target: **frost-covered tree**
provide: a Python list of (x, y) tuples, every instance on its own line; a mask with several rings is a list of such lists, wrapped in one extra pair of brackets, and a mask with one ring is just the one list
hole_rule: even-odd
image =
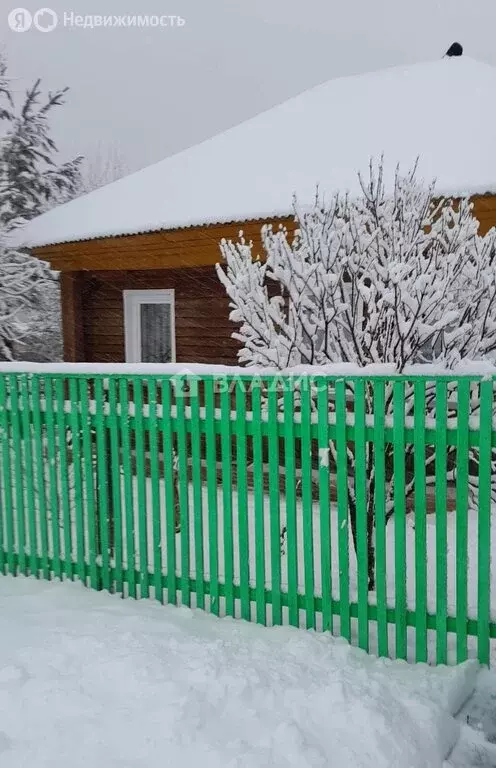
[[(496, 229), (481, 238), (470, 200), (435, 199), (434, 185), (427, 187), (417, 182), (415, 169), (404, 177), (397, 171), (390, 194), (385, 187), (382, 164), (371, 164), (368, 179), (360, 177), (361, 193), (356, 199), (338, 193), (327, 206), (319, 196), (309, 210), (302, 209), (295, 200), (294, 207), (298, 228), (292, 240), (285, 229), (262, 228), (263, 258), (253, 258), (251, 242), (221, 242), (226, 267), (217, 266), (218, 275), (230, 299), (231, 319), (240, 325), (234, 336), (243, 343), (239, 360), (249, 365), (271, 366), (281, 369), (297, 365), (321, 365), (338, 362), (359, 364), (390, 363), (398, 373), (413, 363), (437, 362), (450, 369), (462, 360), (496, 359)], [(374, 585), (373, 562), (374, 496), (374, 445), (368, 442), (366, 455), (370, 587)], [(392, 514), (394, 482), (392, 444), (386, 444), (386, 500), (388, 517)], [(349, 480), (348, 501), (353, 534), (356, 539), (356, 524), (354, 484)], [(413, 491), (413, 478), (410, 470), (413, 445), (406, 445), (407, 496)], [(427, 384), (426, 415), (435, 417), (434, 386)], [(412, 416), (414, 409), (413, 389), (407, 386), (405, 394), (405, 417)], [(386, 387), (386, 416), (393, 416), (392, 384)], [(454, 449), (448, 449), (447, 477), (455, 477)], [(371, 386), (366, 389), (366, 413), (373, 415), (373, 394)], [(434, 456), (426, 453), (427, 475), (430, 483)], [(349, 476), (353, 478), (354, 448), (348, 449)], [(472, 415), (478, 411), (477, 391), (472, 392)], [(456, 413), (456, 391), (454, 387), (449, 400)], [(477, 493), (476, 473), (472, 471), (472, 492)], [(477, 464), (477, 450), (471, 450), (472, 468)], [(349, 383), (348, 395), (352, 403), (354, 385)], [(335, 444), (330, 443), (331, 453), (336, 460)]]
[(42, 291), (44, 287), (49, 287), (53, 282), (50, 274), (43, 263), (31, 257), (24, 252), (11, 248), (7, 248), (0, 238), (0, 359), (5, 360), (12, 359), (15, 346), (19, 339), (29, 331), (22, 313), (32, 302), (33, 290)]
[(7, 76), (7, 65), (5, 60), (0, 55), (0, 97), (1, 101), (0, 112), (0, 120), (8, 120), (11, 115), (11, 110), (13, 106), (12, 98), (9, 86), (9, 82)]
[(41, 81), (37, 80), (27, 91), (21, 104), (17, 105), (6, 74), (5, 62), (0, 62), (0, 97), (4, 99), (0, 106), (0, 126), (2, 131), (0, 165), (0, 226), (10, 229), (20, 225), (33, 218), (55, 204), (74, 196), (77, 192), (80, 184), (80, 157), (60, 165), (56, 163), (57, 148), (50, 131), (50, 120), (52, 109), (63, 104), (67, 88), (43, 96), (40, 85)]
[(218, 275), (231, 301), (231, 319), (241, 325), (234, 335), (242, 343), (239, 360), (249, 365), (274, 366), (279, 369), (302, 364), (319, 365), (339, 361), (367, 364), (391, 362), (400, 373), (407, 364), (440, 360), (449, 367), (462, 359), (479, 359), (490, 356), (496, 350), (496, 318), (494, 270), (495, 232), (483, 237), (477, 235), (478, 226), (469, 200), (435, 200), (433, 184), (427, 188), (416, 182), (414, 170), (406, 178), (397, 173), (392, 194), (386, 194), (382, 169), (371, 166), (368, 182), (361, 181), (363, 194), (355, 199), (337, 194), (327, 207), (319, 198), (310, 210), (302, 210), (295, 200), (295, 214), (299, 227), (292, 242), (285, 228), (262, 227), (262, 237), (265, 259), (252, 258), (252, 243), (223, 241), (221, 247), (227, 269), (217, 266)]
[(25, 306), (18, 310), (17, 318), (22, 332), (17, 335), (12, 347), (12, 357), (17, 360), (27, 360), (37, 362), (51, 362), (63, 360), (62, 317), (60, 295), (60, 285), (56, 275), (44, 269), (42, 275), (36, 281), (35, 296), (30, 292)]
[[(20, 103), (8, 79), (6, 61), (0, 57), (0, 302), (2, 309), (0, 316), (0, 357), (7, 360), (12, 357), (14, 346), (28, 332), (36, 332), (39, 342), (51, 338), (56, 331), (54, 314), (42, 310), (45, 294), (54, 291), (56, 278), (47, 266), (23, 252), (9, 249), (9, 232), (56, 204), (71, 198), (77, 193), (80, 185), (80, 157), (62, 164), (56, 162), (57, 148), (50, 133), (50, 119), (53, 108), (64, 104), (65, 89), (44, 96), (38, 79), (27, 91)], [(16, 292), (11, 287), (13, 264), (16, 271)]]

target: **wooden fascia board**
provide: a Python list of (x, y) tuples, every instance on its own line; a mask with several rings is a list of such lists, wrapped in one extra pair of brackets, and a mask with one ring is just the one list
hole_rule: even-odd
[[(44, 246), (31, 249), (34, 256), (50, 263), (53, 269), (60, 271), (136, 270), (178, 268), (213, 265), (221, 260), (219, 245), (222, 238), (236, 240), (242, 229), (246, 240), (254, 240), (255, 252), (261, 252), (260, 229), (270, 219), (277, 227), (280, 223), (291, 231), (295, 227), (294, 217), (288, 216), (191, 227), (132, 235), (128, 235)], [(484, 230), (496, 223), (496, 195), (473, 195), (474, 214), (484, 222)]]
[[(235, 222), (182, 229), (81, 241), (44, 246), (31, 249), (33, 255), (42, 260), (49, 262), (54, 270), (65, 272), (72, 271), (171, 269), (213, 265), (221, 260), (219, 244), (223, 238), (237, 240), (241, 229), (247, 240), (253, 240), (256, 250), (260, 249), (260, 230), (266, 220)], [(290, 230), (294, 228), (294, 217), (273, 219), (273, 224), (287, 226)]]

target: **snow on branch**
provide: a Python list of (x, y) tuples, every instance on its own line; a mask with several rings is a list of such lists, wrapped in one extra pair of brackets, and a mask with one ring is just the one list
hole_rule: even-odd
[(7, 63), (0, 53), (0, 329), (0, 359), (9, 359), (20, 350), (19, 345), (30, 336), (38, 354), (44, 349), (48, 357), (53, 356), (53, 346), (60, 334), (60, 312), (56, 279), (47, 265), (22, 251), (9, 248), (9, 238), (12, 231), (49, 208), (74, 196), (80, 187), (80, 157), (61, 164), (57, 164), (57, 147), (51, 135), (51, 119), (54, 109), (64, 103), (67, 89), (43, 94), (39, 78), (21, 97), (15, 92), (7, 75)]
[(297, 365), (324, 365), (334, 362), (348, 362), (360, 365), (391, 363), (399, 373), (410, 364), (437, 362), (450, 369), (463, 360), (495, 359), (496, 344), (496, 312), (495, 229), (481, 238), (470, 200), (436, 200), (434, 186), (425, 187), (416, 180), (415, 169), (404, 177), (397, 171), (391, 193), (386, 192), (382, 163), (370, 165), (368, 178), (360, 177), (362, 195), (354, 200), (338, 193), (327, 206), (318, 195), (312, 209), (303, 209), (295, 198), (294, 207), (298, 228), (292, 240), (285, 228), (274, 230), (269, 224), (262, 229), (263, 259), (253, 257), (253, 243), (224, 241), (220, 244), (226, 267), (217, 266), (218, 275), (230, 299), (231, 319), (240, 324), (234, 335), (243, 345), (239, 355), (240, 362), (253, 366), (272, 366), (283, 369)]
[[(253, 258), (253, 243), (224, 241), (220, 244), (226, 267), (217, 265), (217, 272), (230, 300), (231, 319), (240, 325), (233, 335), (243, 344), (238, 359), (250, 367), (272, 366), (280, 370), (294, 367), (352, 365), (365, 372), (370, 366), (387, 365), (397, 374), (431, 363), (433, 368), (454, 371), (471, 360), (493, 365), (496, 357), (496, 229), (481, 238), (470, 200), (436, 199), (433, 184), (427, 187), (416, 181), (416, 169), (403, 176), (397, 169), (392, 190), (386, 190), (382, 163), (370, 163), (368, 177), (360, 177), (361, 195), (355, 199), (338, 193), (327, 205), (319, 195), (309, 210), (294, 201), (294, 210), (298, 228), (291, 239), (286, 229), (262, 228), (263, 258)], [(369, 589), (375, 585), (374, 552), (376, 463), (374, 442), (368, 441), (365, 450)], [(353, 540), (357, 537), (356, 501), (354, 489), (355, 444), (347, 444), (345, 459), (339, 457), (335, 440), (329, 441), (329, 455), (335, 465), (345, 460), (348, 479), (348, 506)], [(383, 452), (386, 518), (394, 512), (395, 463), (392, 443), (387, 443)], [(408, 496), (416, 485), (412, 469), (413, 443), (405, 444), (405, 481), (400, 494)], [(437, 422), (435, 386), (432, 380), (426, 383), (424, 418)], [(470, 500), (476, 504), (479, 448), (470, 449)], [(415, 413), (414, 385), (406, 379), (404, 386), (404, 418)], [(366, 415), (373, 416), (376, 408), (373, 383), (367, 382), (364, 391)], [(480, 416), (479, 385), (474, 381), (471, 385), (470, 414), (475, 419)], [(457, 385), (448, 383), (448, 418), (457, 418)], [(385, 383), (384, 406), (386, 419), (394, 417), (392, 381)], [(452, 480), (457, 458), (452, 446), (445, 457), (447, 480)], [(426, 482), (432, 478), (436, 452), (425, 452)], [(335, 396), (331, 387), (328, 392), (328, 410), (336, 412)], [(345, 384), (351, 405), (354, 399), (354, 382)], [(496, 455), (493, 451), (492, 471), (496, 478)], [(491, 489), (496, 500), (496, 481)]]

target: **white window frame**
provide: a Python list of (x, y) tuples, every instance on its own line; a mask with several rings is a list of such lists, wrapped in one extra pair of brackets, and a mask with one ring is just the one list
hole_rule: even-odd
[(140, 309), (142, 304), (170, 304), (171, 328), (171, 362), (176, 362), (175, 317), (175, 304), (174, 289), (143, 289), (139, 290), (127, 290), (123, 291), (124, 305), (125, 358), (126, 362), (141, 363), (141, 314)]

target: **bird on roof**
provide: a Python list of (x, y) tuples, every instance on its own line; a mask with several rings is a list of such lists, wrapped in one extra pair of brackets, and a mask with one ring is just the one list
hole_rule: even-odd
[(446, 56), (451, 57), (455, 57), (462, 56), (463, 52), (463, 48), (461, 44), (457, 42), (454, 42), (448, 49), (445, 55)]

